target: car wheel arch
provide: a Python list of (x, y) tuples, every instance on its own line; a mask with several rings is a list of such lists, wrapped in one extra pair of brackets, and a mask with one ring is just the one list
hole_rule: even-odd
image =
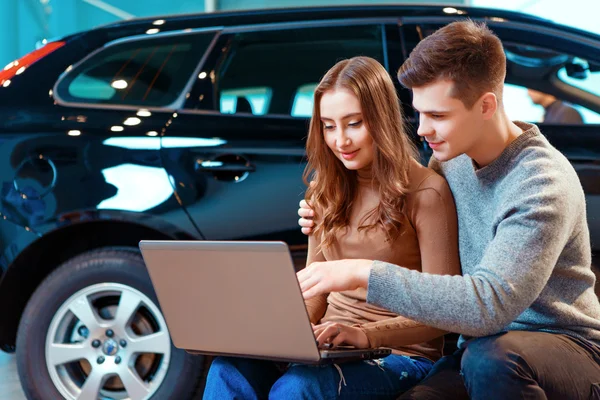
[[(157, 240), (180, 239), (194, 239), (193, 237), (182, 233), (167, 232), (155, 226), (141, 224), (136, 222), (119, 220), (96, 220), (68, 225), (48, 232), (20, 250), (10, 265), (0, 284), (0, 306), (5, 309), (0, 314), (0, 349), (10, 352), (15, 351), (16, 334), (22, 313), (32, 294), (45, 278), (57, 268), (66, 261), (81, 254), (94, 250), (107, 247), (136, 250), (141, 239)], [(62, 245), (61, 251), (54, 250)]]

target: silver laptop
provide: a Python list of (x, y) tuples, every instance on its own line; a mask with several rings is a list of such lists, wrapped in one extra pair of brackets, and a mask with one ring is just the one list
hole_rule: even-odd
[(380, 358), (389, 355), (391, 350), (386, 348), (370, 349), (318, 349), (287, 245), (281, 242), (197, 241), (143, 241), (139, 245), (168, 327), (174, 345), (192, 353), (246, 357), (305, 363), (340, 362), (344, 360)]

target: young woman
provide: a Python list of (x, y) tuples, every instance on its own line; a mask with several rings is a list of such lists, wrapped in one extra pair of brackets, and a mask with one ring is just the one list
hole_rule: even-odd
[[(356, 258), (380, 260), (415, 270), (436, 274), (459, 274), (456, 213), (452, 196), (444, 179), (415, 160), (416, 153), (404, 130), (401, 112), (393, 82), (384, 67), (375, 60), (365, 57), (357, 57), (337, 63), (324, 77), (315, 90), (313, 112), (307, 144), (308, 163), (304, 181), (311, 181), (306, 196), (315, 211), (315, 229), (309, 239), (307, 266), (314, 262)], [(209, 371), (204, 398), (368, 398), (393, 399), (420, 381), (442, 353), (444, 331), (423, 325), (366, 303), (366, 289), (329, 293), (311, 298), (305, 303), (320, 346), (352, 345), (359, 348), (391, 347), (393, 354), (379, 361), (359, 361), (323, 366), (293, 364), (282, 370), (273, 362), (217, 357)]]

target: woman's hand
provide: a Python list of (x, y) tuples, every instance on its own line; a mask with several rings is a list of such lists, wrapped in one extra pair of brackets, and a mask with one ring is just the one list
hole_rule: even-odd
[(300, 207), (297, 214), (301, 217), (298, 222), (301, 227), (301, 230), (303, 234), (307, 235), (311, 234), (314, 223), (313, 219), (314, 215), (314, 211), (305, 200), (302, 200), (299, 205)]
[(357, 348), (369, 348), (370, 344), (368, 338), (362, 329), (341, 324), (328, 322), (323, 324), (313, 325), (313, 330), (315, 337), (318, 342), (318, 347), (321, 348), (330, 346), (334, 348), (342, 344), (353, 346)]
[(315, 262), (298, 272), (297, 276), (302, 292), (304, 298), (308, 299), (316, 296), (322, 294), (356, 289), (360, 287), (367, 287), (372, 261), (370, 260), (349, 259), (347, 260), (342, 260), (322, 262)]

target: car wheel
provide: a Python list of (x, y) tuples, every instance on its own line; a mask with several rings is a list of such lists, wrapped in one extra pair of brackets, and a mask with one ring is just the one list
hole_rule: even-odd
[(105, 248), (80, 255), (66, 262), (44, 280), (36, 290), (27, 305), (20, 322), (17, 337), (17, 366), (23, 389), (29, 399), (112, 399), (116, 400), (169, 399), (190, 399), (196, 391), (202, 376), (203, 360), (173, 346), (144, 263), (139, 253), (129, 249)]

